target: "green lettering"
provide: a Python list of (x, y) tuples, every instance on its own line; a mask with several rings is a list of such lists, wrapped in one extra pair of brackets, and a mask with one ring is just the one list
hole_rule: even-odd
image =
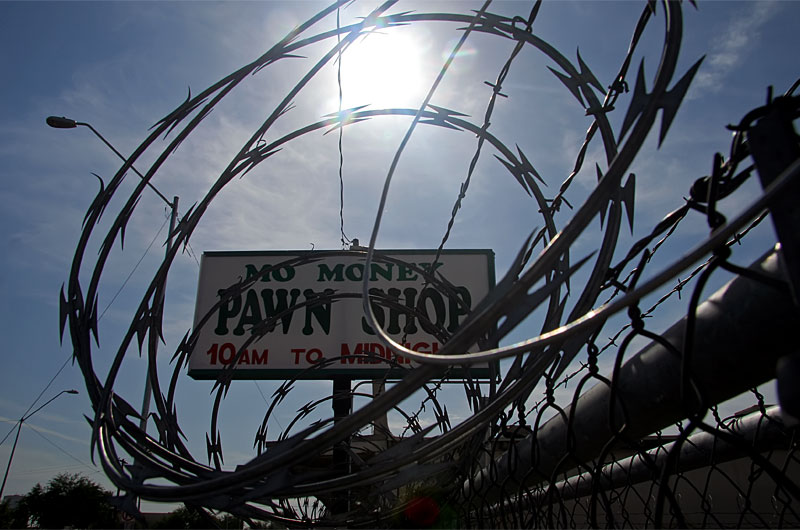
[(294, 278), (295, 274), (295, 270), (293, 267), (286, 266), (279, 268), (272, 271), (272, 276), (276, 281), (281, 282), (285, 282), (289, 281)]
[(345, 273), (348, 280), (356, 282), (360, 282), (363, 278), (364, 268), (363, 264), (355, 263), (357, 264), (352, 264), (346, 268)]
[[(222, 305), (219, 309), (217, 326), (214, 332), (218, 335), (224, 335), (228, 333), (227, 320), (236, 316), (241, 309), (241, 295), (230, 299), (227, 303)], [(218, 295), (223, 296), (225, 291), (222, 289), (218, 291)]]
[[(391, 263), (382, 264), (378, 263), (372, 263), (371, 268), (371, 272), (370, 281), (377, 281), (377, 276), (381, 276), (386, 280), (391, 281), (392, 279), (393, 264)], [(386, 268), (381, 269), (382, 266)]]
[(319, 273), (317, 282), (326, 281), (333, 281), (340, 282), (344, 280), (343, 275), (343, 267), (344, 267), (342, 263), (337, 264), (332, 270), (326, 264), (322, 263), (318, 265)]
[(259, 271), (254, 264), (246, 264), (246, 280), (251, 278), (254, 276), (258, 277), (262, 282), (266, 282), (270, 281), (270, 276), (275, 280), (279, 282), (285, 282), (291, 280), (295, 275), (295, 269), (292, 267), (281, 267), (273, 270), (271, 265), (267, 264), (263, 265)]
[[(375, 317), (380, 327), (383, 327), (385, 323), (385, 315), (382, 307), (371, 298), (374, 296), (385, 298), (386, 296), (383, 290), (378, 288), (370, 288), (369, 293), (371, 295), (370, 300), (370, 304)], [(375, 335), (375, 331), (368, 325), (366, 317), (361, 316), (362, 331), (370, 335)]]
[(440, 262), (435, 262), (435, 266), (430, 262), (422, 262), (417, 264), (427, 273), (430, 274), (436, 273), (434, 272), (444, 265)]
[(252, 264), (246, 264), (246, 281), (250, 279), (254, 276), (258, 277), (262, 282), (268, 282), (270, 274), (269, 270), (271, 266), (268, 264), (263, 265), (260, 270), (256, 268), (256, 266)]
[(449, 322), (448, 331), (452, 333), (456, 331), (460, 324), (459, 321), (459, 316), (466, 315), (468, 314), (471, 307), (471, 295), (466, 287), (460, 286), (455, 289), (461, 296), (461, 304), (458, 299), (450, 298), (449, 301)]
[[(401, 329), (399, 325), (399, 321), (401, 314), (405, 319), (405, 325), (403, 329), (404, 333), (412, 334), (417, 332), (417, 328), (415, 324), (415, 318), (411, 312), (404, 311), (397, 307), (390, 307), (389, 314), (389, 324), (387, 329), (387, 333), (392, 334), (396, 334), (400, 333)], [(417, 293), (417, 289), (409, 287), (403, 290), (405, 307), (414, 309)], [(395, 288), (388, 289), (388, 296), (399, 303), (401, 291)]]
[(418, 275), (414, 271), (410, 269), (404, 264), (400, 264), (398, 268), (398, 281), (412, 281), (417, 279)]
[[(446, 310), (445, 303), (440, 293), (434, 289), (430, 288), (425, 288), (421, 294), (418, 303), (418, 309), (426, 318), (419, 321), (424, 331), (435, 336), (445, 324), (446, 316)], [(428, 309), (428, 301), (430, 300), (433, 306), (435, 319), (431, 319)]]
[[(313, 302), (306, 306), (305, 317), (305, 324), (302, 330), (303, 335), (309, 335), (313, 334), (313, 328), (311, 324), (311, 317), (314, 316), (322, 328), (323, 332), (328, 335), (330, 331), (331, 305), (331, 301), (323, 302)], [(302, 292), (307, 301), (314, 301), (318, 299), (323, 295), (332, 295), (335, 291), (331, 289), (327, 289), (322, 293), (317, 293), (311, 289), (307, 289)]]
[(234, 335), (244, 335), (244, 326), (248, 325), (252, 326), (262, 321), (261, 307), (255, 290), (248, 290), (246, 294), (246, 298), (237, 327), (233, 331)]
[[(261, 296), (265, 310), (265, 318), (270, 318), (278, 314), (285, 312), (289, 307), (294, 307), (300, 294), (300, 289), (292, 289), (290, 292), (285, 289), (278, 289), (274, 291), (271, 289), (262, 289)], [(293, 312), (288, 312), (281, 317), (282, 329), (283, 334), (287, 334), (293, 316)], [(291, 301), (287, 298), (291, 294)], [(274, 294), (276, 300), (272, 299)]]

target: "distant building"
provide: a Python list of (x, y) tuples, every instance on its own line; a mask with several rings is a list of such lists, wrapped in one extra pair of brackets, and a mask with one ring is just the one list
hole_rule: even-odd
[(7, 502), (10, 509), (15, 509), (24, 497), (24, 495), (5, 495), (2, 500), (3, 503)]

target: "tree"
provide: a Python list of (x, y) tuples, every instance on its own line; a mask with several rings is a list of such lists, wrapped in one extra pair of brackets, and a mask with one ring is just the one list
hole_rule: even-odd
[[(204, 529), (208, 528), (231, 529), (239, 529), (243, 528), (243, 521), (237, 517), (229, 514), (215, 514), (207, 510), (205, 516), (195, 509), (185, 505), (169, 513), (166, 517), (151, 525), (151, 528), (190, 529)], [(247, 525), (251, 528), (283, 528), (268, 522), (252, 521)]]
[(0, 505), (0, 528), (27, 528), (28, 514), (24, 507), (19, 505), (18, 503), (14, 506), (6, 498)]
[(115, 509), (110, 503), (111, 492), (106, 491), (89, 479), (78, 474), (64, 474), (58, 475), (49, 482), (45, 489), (39, 483), (24, 497), (18, 508), (26, 511), (31, 523), (42, 528), (63, 528), (67, 527), (86, 528), (106, 528), (119, 527)]
[(196, 510), (183, 506), (171, 512), (164, 518), (151, 526), (155, 528), (186, 529), (204, 529), (218, 526), (216, 517), (209, 515), (211, 519), (204, 517)]

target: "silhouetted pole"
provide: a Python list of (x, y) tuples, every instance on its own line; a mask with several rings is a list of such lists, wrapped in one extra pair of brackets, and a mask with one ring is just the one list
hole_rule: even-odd
[[(95, 129), (89, 123), (81, 122), (65, 117), (50, 116), (46, 119), (46, 123), (53, 128), (66, 129), (76, 128), (78, 126), (83, 126), (89, 129), (124, 162), (127, 164), (128, 160), (105, 138)], [(165, 254), (168, 256), (171, 249), (173, 232), (176, 224), (179, 198), (178, 196), (174, 196), (171, 202), (152, 184), (148, 180), (146, 183), (169, 207), (171, 211), (168, 236)], [(148, 374), (145, 381), (145, 386), (141, 411), (140, 429), (146, 433), (152, 392), (152, 385)], [(131, 163), (130, 167), (143, 181), (145, 178)], [(165, 289), (162, 293), (162, 298), (161, 302), (163, 307), (163, 295)], [(156, 353), (158, 346), (158, 341), (156, 341)]]
[(17, 430), (5, 473), (3, 481), (0, 487), (0, 501), (2, 501), (2, 497), (9, 473), (19, 438), (22, 426), (24, 422), (40, 410), (60, 396), (65, 393), (72, 394), (78, 394), (77, 390), (72, 389), (70, 390), (64, 390), (59, 393), (29, 414), (24, 415), (17, 421)]

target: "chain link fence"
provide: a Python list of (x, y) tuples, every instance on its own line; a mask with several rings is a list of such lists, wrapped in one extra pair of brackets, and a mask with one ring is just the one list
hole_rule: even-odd
[[(791, 198), (797, 198), (798, 142), (792, 124), (800, 108), (794, 86), (736, 124), (729, 156), (714, 155), (713, 172), (697, 181), (650, 232), (622, 251), (618, 244), (625, 217), (633, 229), (636, 178), (630, 168), (652, 129), (662, 142), (702, 60), (680, 73), (676, 64), (682, 36), (682, 6), (676, 2), (630, 4), (642, 10), (610, 87), (601, 84), (578, 53), (574, 62), (535, 34), (542, 4), (535, 1), (522, 17), (493, 15), (489, 2), (469, 13), (390, 12), (390, 1), (359, 22), (341, 26), (338, 12), (347, 2), (336, 2), (296, 28), (261, 57), (183, 103), (162, 120), (99, 193), (89, 209), (61, 304), (63, 320), (93, 403), (93, 448), (110, 479), (127, 493), (116, 500), (122, 509), (139, 516), (136, 499), (183, 503), (200, 511), (226, 511), (249, 522), (298, 527), (797, 527), (796, 376), (795, 226)], [(535, 203), (542, 227), (532, 230), (494, 290), (475, 306), (456, 332), (416, 315), (444, 344), (436, 355), (412, 351), (380, 328), (365, 303), (369, 322), (389, 349), (418, 363), (400, 379), (365, 382), (343, 390), (354, 405), (350, 414), (329, 414), (337, 394), (307, 401), (288, 425), (275, 426), (276, 412), (296, 395), (299, 378), (282, 382), (269, 398), (255, 437), (255, 457), (234, 469), (225, 467), (218, 417), (243, 348), (217, 381), (205, 462), (198, 462), (181, 434), (176, 403), (177, 385), (195, 348), (198, 329), (190, 330), (175, 350), (170, 380), (158, 380), (157, 345), (161, 339), (166, 279), (172, 264), (219, 193), (301, 136), (389, 116), (404, 117), (411, 123), (390, 167), (369, 246), (356, 249), (368, 264), (384, 258), (375, 249), (389, 183), (407, 142), (418, 126), (468, 131), (478, 138), (434, 263), (447, 242), (480, 159), (488, 149)], [(321, 41), (331, 47), (266, 118), (197, 204), (183, 214), (171, 236), (176, 241), (146, 288), (107, 375), (95, 373), (92, 341), (98, 337), (97, 296), (100, 276), (145, 187), (179, 145), (237, 85)], [(371, 31), (425, 22), (456, 26), (461, 36), (420, 108), (348, 109), (268, 141), (269, 134), (292, 106), (292, 98), (354, 42)], [(492, 114), (520, 54), (530, 49), (547, 58), (549, 70), (592, 120), (578, 149), (573, 169), (552, 197), (546, 197), (541, 176), (521, 148), (512, 149), (491, 133)], [(495, 79), (480, 126), (458, 112), (431, 104), (436, 89), (465, 41), (478, 33), (504, 39), (514, 46)], [(137, 352), (147, 356), (155, 406), (156, 437), (140, 428), (139, 412), (113, 390), (125, 356)], [(739, 245), (768, 216), (776, 224), (781, 243), (747, 268), (735, 264)], [(104, 235), (93, 233), (125, 173), (142, 160), (156, 160), (142, 170), (142, 179)], [(664, 267), (658, 260), (681, 224), (706, 222), (709, 234)], [(757, 172), (765, 191), (730, 220), (717, 205)], [(631, 73), (642, 37), (652, 31), (662, 42), (658, 71), (647, 80), (642, 67)], [(664, 302), (689, 293), (686, 315), (664, 333), (647, 326)], [(592, 147), (603, 153), (604, 169), (597, 163), (597, 185), (583, 197), (572, 187)], [(459, 386), (447, 381), (450, 368), (501, 361), (501, 368), (490, 381), (464, 377)], [(407, 309), (402, 300), (372, 296), (367, 278), (361, 291), (321, 295), (310, 304), (362, 297), (382, 307)], [(576, 242), (598, 218), (602, 227), (596, 250), (575, 260)], [(540, 334), (511, 344), (512, 332), (525, 328), (534, 312), (542, 313)], [(460, 300), (434, 268), (418, 271), (428, 286)], [(248, 329), (250, 344), (268, 334), (282, 316), (276, 313)], [(220, 294), (218, 308), (256, 282), (256, 277), (243, 279)], [(778, 378), (781, 406), (766, 402), (758, 387)], [(449, 391), (460, 388), (470, 412), (455, 417)], [(734, 278), (710, 296), (703, 288), (724, 269)], [(88, 260), (88, 241), (101, 238), (99, 257)], [(311, 252), (290, 262), (300, 268), (320, 256)], [(742, 411), (728, 416), (723, 405), (735, 398)], [(176, 135), (162, 151), (154, 141), (171, 132)], [(335, 15), (336, 30), (316, 30)], [(640, 307), (647, 294), (659, 296), (649, 307)], [(364, 353), (378, 362), (388, 362), (374, 351)], [(387, 412), (401, 420), (390, 427)], [(657, 14), (664, 29), (652, 27)], [(346, 239), (340, 208), (342, 243)]]

